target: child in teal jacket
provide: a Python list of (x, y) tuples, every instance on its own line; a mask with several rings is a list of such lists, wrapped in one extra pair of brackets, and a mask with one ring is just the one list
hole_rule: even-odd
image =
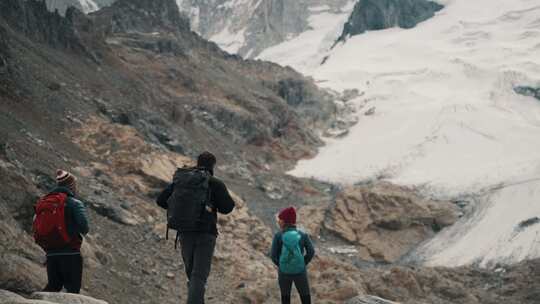
[(289, 304), (291, 299), (291, 294), (292, 284), (294, 283), (300, 296), (302, 304), (311, 304), (311, 300), (309, 284), (307, 272), (307, 266), (311, 261), (314, 256), (315, 252), (313, 245), (308, 235), (296, 228), (296, 211), (292, 206), (281, 211), (278, 216), (278, 223), (281, 230), (275, 234), (272, 244), (271, 253), (272, 260), (278, 268), (278, 279), (281, 292), (281, 296), (282, 304)]

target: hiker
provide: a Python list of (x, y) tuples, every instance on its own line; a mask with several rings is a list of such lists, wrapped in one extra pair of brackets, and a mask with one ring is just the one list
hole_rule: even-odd
[(80, 250), (84, 236), (89, 232), (88, 218), (85, 206), (77, 197), (77, 182), (75, 177), (70, 173), (63, 170), (57, 170), (56, 175), (57, 186), (48, 194), (39, 199), (35, 207), (35, 215), (33, 223), (33, 230), (36, 243), (46, 251), (46, 263), (48, 282), (43, 291), (50, 292), (60, 292), (64, 287), (68, 293), (79, 294), (81, 287), (83, 262)]
[(173, 181), (158, 197), (157, 204), (167, 210), (168, 228), (177, 230), (177, 236), (176, 241), (180, 241), (182, 256), (188, 281), (188, 304), (199, 304), (204, 303), (204, 297), (207, 279), (210, 273), (212, 259), (218, 233), (217, 226), (217, 213), (228, 214), (234, 209), (235, 203), (223, 182), (214, 176), (214, 167), (216, 163), (216, 157), (209, 152), (203, 152), (198, 156), (196, 168), (180, 168), (174, 173)]
[(292, 284), (294, 283), (299, 294), (302, 304), (311, 304), (310, 290), (307, 271), (307, 266), (311, 261), (315, 253), (313, 245), (308, 235), (296, 228), (296, 210), (292, 207), (288, 207), (279, 212), (278, 219), (278, 223), (281, 230), (276, 233), (273, 239), (271, 250), (271, 257), (273, 262), (278, 268), (278, 280), (281, 293), (281, 300), (282, 304), (289, 304), (291, 300), (291, 296)]

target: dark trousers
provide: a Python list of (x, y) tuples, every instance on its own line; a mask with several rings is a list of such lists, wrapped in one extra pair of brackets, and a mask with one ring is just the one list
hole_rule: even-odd
[(195, 232), (197, 233), (184, 233), (180, 234), (180, 239), (182, 255), (188, 280), (188, 295), (187, 304), (203, 304), (207, 280), (210, 273), (212, 259), (216, 242), (216, 236), (212, 234)]
[(74, 255), (67, 255), (49, 256), (46, 263), (47, 269), (48, 283), (44, 290), (46, 292), (60, 292), (64, 287), (68, 293), (73, 293), (77, 294), (80, 292), (81, 286), (83, 267), (83, 261), (80, 254)]
[(284, 274), (280, 272), (278, 278), (281, 294), (282, 304), (290, 304), (291, 298), (291, 294), (292, 286), (293, 282), (299, 294), (301, 299), (301, 304), (311, 304), (311, 300), (309, 284), (308, 277), (306, 272), (299, 274), (292, 275)]

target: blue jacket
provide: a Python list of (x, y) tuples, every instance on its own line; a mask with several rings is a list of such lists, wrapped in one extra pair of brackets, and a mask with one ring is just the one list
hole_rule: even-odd
[(282, 236), (284, 232), (291, 230), (297, 230), (301, 236), (300, 243), (300, 247), (304, 255), (304, 259), (306, 266), (310, 263), (313, 258), (315, 254), (315, 250), (313, 246), (312, 242), (309, 237), (305, 232), (299, 230), (294, 226), (289, 226), (284, 231), (280, 231), (275, 234), (273, 240), (270, 255), (272, 260), (275, 265), (279, 267), (279, 262), (283, 243), (282, 242)]
[(47, 256), (64, 255), (76, 254), (80, 253), (80, 247), (82, 243), (82, 236), (86, 235), (89, 231), (89, 222), (87, 212), (84, 203), (77, 199), (73, 193), (68, 189), (64, 187), (57, 187), (50, 192), (53, 193), (64, 193), (68, 195), (65, 207), (65, 217), (68, 234), (74, 238), (72, 246), (58, 250), (51, 250), (47, 251)]

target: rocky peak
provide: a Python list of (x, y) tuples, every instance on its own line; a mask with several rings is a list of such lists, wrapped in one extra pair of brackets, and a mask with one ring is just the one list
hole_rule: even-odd
[(45, 2), (39, 1), (9, 0), (4, 0), (0, 2), (0, 16), (14, 29), (25, 33), (30, 39), (47, 43), (53, 46), (77, 49), (82, 47), (80, 41), (79, 36), (73, 25), (73, 20), (82, 13), (72, 7), (66, 11), (66, 18), (62, 17), (56, 12), (49, 12)]
[(143, 32), (147, 33), (161, 31), (173, 32), (180, 31), (190, 31), (189, 20), (181, 14), (175, 0), (118, 0), (109, 8), (105, 8), (104, 11), (112, 13), (113, 32)]
[(7, 61), (6, 57), (8, 56), (8, 45), (7, 36), (5, 32), (5, 29), (0, 27), (0, 73), (1, 75), (3, 69), (6, 68), (7, 62), (5, 61)]
[(331, 13), (340, 12), (352, 0), (298, 0), (292, 1), (274, 0), (177, 0), (181, 11), (190, 18), (193, 30), (199, 33), (205, 38), (215, 42), (228, 52), (235, 53), (247, 58), (254, 58), (267, 48), (288, 40), (312, 28), (310, 18), (315, 14), (326, 12)]
[(518, 94), (525, 96), (533, 97), (537, 99), (538, 100), (540, 100), (540, 86), (536, 87), (532, 86), (518, 86), (514, 88), (514, 91)]
[(342, 35), (338, 39), (338, 41), (344, 41), (347, 37), (357, 35), (369, 30), (379, 30), (398, 26), (402, 28), (411, 28), (415, 26), (419, 23), (433, 17), (435, 13), (444, 7), (436, 2), (425, 0), (361, 0), (357, 2), (349, 19), (345, 25)]

